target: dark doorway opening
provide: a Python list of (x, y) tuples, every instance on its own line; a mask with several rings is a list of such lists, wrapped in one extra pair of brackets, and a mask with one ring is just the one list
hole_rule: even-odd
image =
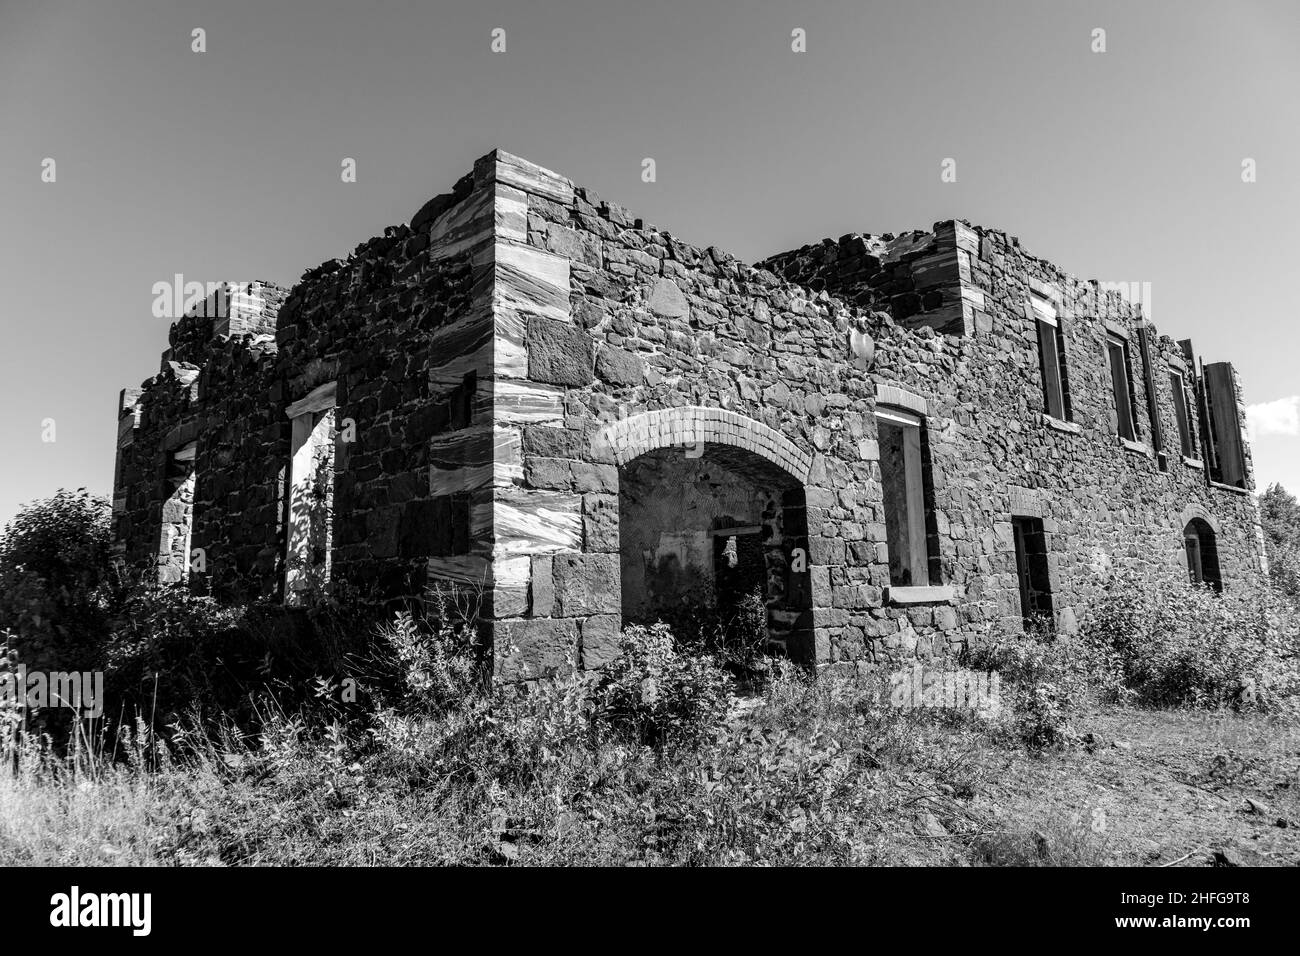
[(767, 562), (759, 526), (725, 529), (714, 531), (714, 565), (715, 597), (719, 611), (733, 612), (746, 596), (753, 594), (765, 595), (767, 591)]
[(668, 447), (649, 451), (619, 467), (619, 531), (623, 624), (668, 623), (680, 639), (722, 631), (725, 640), (759, 652), (783, 653), (801, 662), (811, 660), (815, 650), (812, 637), (811, 588), (809, 580), (806, 504), (803, 488), (792, 476), (757, 454), (738, 447), (709, 443), (702, 447)]
[(1022, 616), (1027, 628), (1035, 626), (1052, 630), (1054, 619), (1049, 566), (1045, 534), (1042, 519), (1033, 517), (1013, 517), (1012, 521)]

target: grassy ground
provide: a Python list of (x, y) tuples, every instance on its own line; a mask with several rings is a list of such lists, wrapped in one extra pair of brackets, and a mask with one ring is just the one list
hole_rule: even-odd
[(851, 680), (823, 680), (812, 686), (782, 681), (762, 700), (736, 704), (725, 730), (709, 741), (653, 750), (608, 740), (593, 744), (556, 731), (554, 707), (491, 740), (450, 749), (417, 742), (379, 749), (282, 722), (262, 749), (206, 747), (183, 761), (157, 763), (138, 747), (133, 765), (97, 765), (81, 773), (23, 770), (0, 772), (0, 863), (36, 865), (480, 864), (493, 865), (601, 864), (1208, 865), (1216, 862), (1293, 865), (1300, 861), (1300, 730), (1267, 717), (1089, 705), (1073, 718), (1078, 742), (1064, 749), (1029, 750), (1004, 726), (949, 712), (881, 708), (870, 689)]
[(1078, 730), (1093, 734), (1092, 742), (1043, 759), (1026, 759), (1023, 754), (1010, 755), (1000, 782), (988, 795), (1007, 815), (1039, 827), (1074, 817), (1097, 824), (1098, 862), (1133, 865), (1184, 866), (1206, 865), (1216, 856), (1243, 865), (1297, 865), (1300, 854), (1300, 728), (1281, 720), (1197, 711), (1094, 708), (1074, 719)]

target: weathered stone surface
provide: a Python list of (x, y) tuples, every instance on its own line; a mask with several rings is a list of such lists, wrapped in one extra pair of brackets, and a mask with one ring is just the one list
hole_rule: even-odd
[(557, 614), (563, 617), (569, 617), (616, 612), (620, 610), (620, 596), (617, 583), (619, 579), (618, 555), (604, 554), (583, 554), (579, 555), (559, 554), (553, 558), (553, 572)]
[(619, 504), (617, 495), (607, 494), (585, 494), (583, 498), (583, 550), (593, 553), (618, 552), (620, 543), (619, 532)]
[(562, 385), (587, 385), (592, 379), (592, 340), (586, 332), (570, 324), (541, 317), (531, 317), (527, 327), (528, 371), (530, 379), (540, 382)]
[(598, 242), (591, 241), (587, 236), (572, 229), (558, 225), (552, 225), (548, 231), (546, 245), (547, 250), (575, 261), (585, 262), (589, 265), (597, 267), (601, 265)]
[(655, 280), (647, 299), (647, 308), (652, 312), (662, 317), (669, 318), (676, 318), (686, 316), (689, 311), (689, 304), (684, 294), (675, 282), (668, 278), (664, 277)]
[(551, 617), (555, 609), (555, 592), (553, 580), (552, 559), (551, 555), (536, 555), (531, 558), (531, 594), (530, 598), (532, 615), (536, 617)]
[(526, 455), (543, 457), (572, 459), (577, 458), (583, 453), (583, 437), (580, 433), (567, 429), (540, 425), (527, 427), (523, 433), (523, 451)]
[(644, 380), (645, 364), (639, 357), (618, 347), (607, 345), (598, 350), (596, 358), (596, 375), (613, 386), (631, 386), (640, 384)]
[(529, 458), (526, 470), (527, 481), (533, 488), (558, 489), (568, 490), (573, 487), (572, 461), (564, 459), (546, 458), (534, 455)]
[(529, 680), (570, 672), (578, 667), (580, 631), (576, 620), (534, 618), (496, 621), (494, 632), (494, 670), (496, 678), (508, 682)]
[(493, 532), (500, 554), (540, 554), (580, 549), (582, 537), (581, 496), (560, 491), (537, 489), (527, 493), (512, 489), (498, 493), (493, 502), (491, 512)]
[(621, 616), (616, 613), (590, 616), (581, 622), (581, 666), (585, 669), (600, 668), (620, 657)]

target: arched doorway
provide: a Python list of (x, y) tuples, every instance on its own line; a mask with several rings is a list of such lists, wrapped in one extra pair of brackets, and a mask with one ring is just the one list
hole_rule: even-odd
[(1216, 590), (1222, 590), (1215, 532), (1208, 522), (1197, 516), (1188, 522), (1184, 530), (1184, 542), (1189, 578), (1192, 584), (1208, 584)]
[(758, 623), (765, 649), (810, 662), (814, 656), (805, 492), (806, 456), (783, 436), (743, 416), (718, 410), (681, 408), (649, 413), (619, 422), (606, 434), (619, 467), (619, 537), (623, 619), (625, 624), (664, 620), (688, 630), (701, 621)]

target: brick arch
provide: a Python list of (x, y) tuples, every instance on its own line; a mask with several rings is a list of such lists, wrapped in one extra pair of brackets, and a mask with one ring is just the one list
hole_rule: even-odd
[(639, 413), (609, 424), (593, 437), (593, 447), (609, 449), (617, 465), (622, 465), (647, 452), (672, 445), (706, 443), (727, 445), (747, 450), (765, 459), (803, 484), (807, 483), (813, 457), (775, 430), (744, 415), (728, 410), (695, 406), (683, 406)]
[(1181, 513), (1179, 519), (1179, 531), (1183, 530), (1194, 519), (1198, 518), (1204, 521), (1216, 535), (1220, 535), (1220, 528), (1218, 523), (1208, 510), (1199, 504), (1194, 503), (1186, 506)]

